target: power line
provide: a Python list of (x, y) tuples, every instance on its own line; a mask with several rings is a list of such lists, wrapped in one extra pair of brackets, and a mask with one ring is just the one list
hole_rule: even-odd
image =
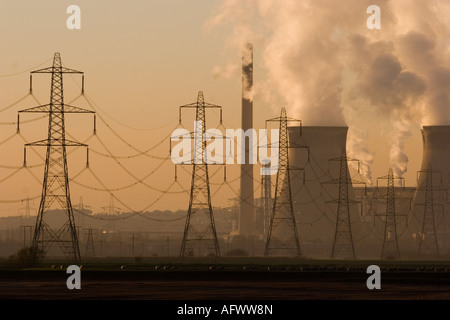
[(0, 112), (3, 112), (13, 107), (31, 95), (29, 94), (27, 94), (21, 98), (20, 99), (5, 107), (1, 109), (0, 108)]
[[(113, 159), (125, 172), (139, 183), (145, 186), (150, 189), (154, 190), (155, 191), (161, 191), (161, 190), (150, 185), (144, 182), (143, 179), (140, 179), (137, 177), (130, 171), (118, 160), (114, 158)], [(100, 140), (99, 140), (103, 147), (108, 153), (112, 155), (112, 154), (108, 147)], [(153, 171), (146, 175), (145, 178), (145, 179), (149, 177), (149, 176), (153, 174), (158, 170), (153, 170)], [(163, 162), (159, 165), (161, 166), (165, 163)]]
[(19, 75), (30, 71), (34, 69), (47, 63), (53, 59), (49, 59), (33, 67), (29, 68), (28, 69), (13, 73), (9, 74), (6, 74), (0, 75), (0, 77), (7, 77)]
[[(20, 122), (22, 123), (29, 123), (37, 121), (42, 119), (47, 118), (47, 115), (44, 115), (36, 118), (23, 121)], [(0, 122), (0, 125), (16, 125), (17, 127), (18, 122), (16, 121), (12, 121), (14, 122)]]
[[(130, 184), (119, 187), (113, 188), (101, 188), (93, 187), (75, 180), (72, 177), (71, 181), (72, 181), (78, 185), (79, 185), (86, 188), (97, 191), (105, 191), (109, 192), (118, 191), (124, 190), (135, 186), (139, 184), (160, 169), (160, 167), (165, 163), (162, 163), (159, 165), (153, 170), (141, 179), (137, 181)], [(177, 191), (169, 192), (165, 190), (157, 188), (150, 186), (153, 191), (156, 191), (162, 193), (179, 194), (188, 192), (188, 190)]]
[[(80, 96), (84, 96), (85, 99), (95, 111), (99, 111), (95, 109), (99, 109), (101, 111), (112, 120), (118, 124), (129, 129), (135, 130), (138, 131), (153, 131), (164, 128), (165, 127), (175, 122), (176, 118), (171, 120), (168, 122), (158, 127), (152, 128), (138, 128), (125, 124), (122, 122), (116, 119), (109, 114), (102, 108), (97, 104), (86, 94), (83, 95), (81, 95), (76, 98), (77, 100)], [(72, 78), (72, 79), (79, 88), (79, 84)]]

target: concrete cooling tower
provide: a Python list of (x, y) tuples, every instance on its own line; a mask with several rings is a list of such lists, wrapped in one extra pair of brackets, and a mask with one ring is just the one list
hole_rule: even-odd
[[(414, 197), (412, 214), (410, 218), (410, 228), (412, 237), (415, 238), (418, 246), (422, 234), (422, 241), (427, 238), (427, 232), (434, 222), (435, 231), (440, 257), (450, 254), (449, 238), (450, 228), (449, 217), (448, 210), (449, 212), (450, 162), (450, 126), (424, 126), (422, 130), (423, 146), (423, 154), (421, 170), (418, 174), (417, 187), (416, 192)], [(425, 203), (428, 198), (428, 204), (433, 198), (433, 207), (434, 219), (427, 219), (430, 217), (429, 210), (427, 214), (428, 218), (425, 215)], [(427, 255), (427, 247), (430, 243), (426, 244), (422, 249), (423, 253)], [(429, 177), (427, 184), (427, 169), (431, 168), (431, 173), (428, 173)], [(424, 234), (422, 233), (424, 226), (424, 217), (426, 220)], [(426, 195), (428, 189), (428, 197)], [(430, 254), (433, 254), (432, 249)]]
[[(309, 163), (308, 159), (308, 152), (301, 148), (289, 148), (289, 163), (290, 167), (304, 168), (304, 177), (302, 172), (297, 170), (291, 170), (291, 186), (293, 203), (302, 253), (305, 257), (330, 258), (331, 251), (335, 234), (337, 208), (336, 204), (326, 202), (338, 198), (338, 184), (323, 184), (328, 181), (339, 178), (339, 161), (328, 161), (340, 157), (342, 151), (346, 151), (346, 144), (348, 127), (342, 126), (304, 126), (289, 127), (289, 142), (309, 146)], [(357, 205), (350, 205), (350, 210), (352, 233), (356, 254), (358, 258), (360, 232), (360, 222)], [(354, 201), (354, 192), (351, 184), (349, 187), (349, 198)]]

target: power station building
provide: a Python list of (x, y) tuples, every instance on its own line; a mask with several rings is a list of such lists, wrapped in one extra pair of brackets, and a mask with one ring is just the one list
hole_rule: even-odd
[[(304, 126), (300, 127), (289, 127), (289, 142), (308, 146), (309, 152), (304, 149), (289, 149), (289, 166), (305, 169), (303, 171), (293, 170), (291, 174), (291, 186), (294, 210), (303, 256), (315, 258), (329, 258), (335, 234), (337, 219), (337, 205), (331, 201), (338, 197), (338, 184), (326, 184), (331, 180), (339, 178), (339, 159), (341, 152), (346, 151), (347, 127), (325, 126)], [(450, 126), (425, 126), (422, 131), (423, 141), (423, 157), (421, 169), (417, 176), (417, 186), (405, 186), (397, 181), (394, 189), (396, 230), (401, 258), (410, 259), (423, 259), (449, 256), (450, 252), (449, 196), (450, 178)], [(390, 232), (385, 233), (386, 219), (387, 186), (381, 182), (369, 187), (359, 184), (348, 184), (348, 196), (352, 236), (357, 258), (380, 258), (383, 241), (391, 241), (394, 234)], [(257, 217), (264, 214), (264, 199), (263, 195), (254, 202), (260, 209), (256, 211), (255, 230), (265, 230), (264, 226), (258, 225), (268, 221)], [(356, 172), (348, 172), (350, 176)]]

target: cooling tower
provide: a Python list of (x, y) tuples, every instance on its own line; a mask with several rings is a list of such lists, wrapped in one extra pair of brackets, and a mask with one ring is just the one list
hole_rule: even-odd
[[(243, 236), (249, 236), (252, 234), (254, 219), (254, 206), (253, 183), (253, 166), (249, 160), (249, 143), (245, 143), (245, 163), (241, 165), (240, 190), (240, 201), (239, 224), (238, 233)], [(253, 73), (253, 44), (247, 43), (243, 49), (242, 64), (242, 129), (245, 131), (253, 127), (253, 103), (252, 99)]]
[[(291, 185), (293, 204), (303, 256), (329, 258), (335, 234), (337, 205), (328, 201), (338, 198), (338, 184), (323, 184), (328, 181), (339, 178), (339, 161), (328, 161), (340, 157), (343, 150), (345, 151), (348, 128), (343, 126), (305, 126), (299, 127), (288, 127), (290, 143), (306, 145), (309, 149), (309, 163), (308, 159), (308, 152), (301, 148), (289, 148), (289, 163), (290, 167), (304, 168), (304, 174), (298, 170), (291, 170)], [(358, 225), (352, 224), (359, 221), (357, 206), (351, 205), (350, 210), (352, 230), (356, 253), (358, 258)], [(352, 185), (348, 185), (349, 199), (354, 200), (354, 194)]]
[[(447, 188), (450, 171), (450, 126), (424, 126), (422, 130), (423, 146), (423, 156), (421, 168), (422, 171), (427, 169), (428, 165), (431, 165), (433, 171), (440, 171), (442, 174), (442, 182)], [(419, 184), (424, 182), (423, 181), (422, 177), (420, 177)]]
[(413, 203), (413, 215), (409, 218), (412, 235), (418, 241), (420, 239), (418, 235), (422, 230), (423, 224), (425, 196), (426, 192), (426, 171), (429, 165), (432, 172), (432, 187), (434, 214), (434, 221), (440, 254), (441, 256), (450, 254), (449, 237), (450, 228), (448, 212), (449, 202), (448, 194), (450, 174), (450, 126), (424, 126), (422, 130), (423, 146), (423, 155), (421, 168), (421, 172), (418, 174), (417, 187)]

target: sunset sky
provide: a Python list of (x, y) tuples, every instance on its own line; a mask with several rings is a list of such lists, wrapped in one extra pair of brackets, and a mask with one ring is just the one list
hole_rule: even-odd
[[(171, 162), (138, 155), (140, 151), (159, 145), (147, 154), (159, 157), (169, 156), (169, 135), (178, 125), (178, 106), (196, 101), (197, 91), (203, 91), (207, 102), (223, 106), (224, 126), (231, 128), (240, 128), (241, 84), (241, 45), (246, 42), (254, 43), (254, 128), (263, 128), (265, 119), (278, 116), (282, 105), (287, 108), (288, 115), (303, 120), (303, 125), (349, 125), (349, 154), (363, 161), (366, 169), (370, 168), (372, 179), (386, 175), (390, 166), (405, 176), (408, 185), (413, 185), (421, 163), (422, 141), (419, 127), (424, 124), (449, 124), (450, 114), (445, 108), (450, 90), (449, 1), (359, 1), (354, 0), (332, 1), (293, 1), (144, 0), (124, 1), (111, 0), (89, 1), (22, 0), (0, 2), (0, 110), (25, 97), (21, 102), (1, 113), (0, 143), (12, 135), (10, 140), (0, 145), (0, 216), (16, 215), (25, 203), (5, 201), (36, 197), (31, 205), (37, 211), (44, 166), (18, 170), (23, 162), (23, 143), (47, 138), (47, 119), (21, 124), (21, 135), (16, 135), (16, 122), (17, 111), (38, 105), (33, 96), (27, 96), (29, 87), (29, 71), (51, 65), (54, 52), (60, 52), (64, 66), (85, 72), (85, 95), (97, 110), (97, 137), (92, 136), (92, 115), (66, 115), (68, 138), (88, 143), (90, 147), (90, 169), (80, 173), (70, 185), (72, 202), (75, 206), (81, 199), (97, 213), (109, 203), (111, 195), (104, 189), (95, 176), (109, 189), (124, 189), (115, 191), (115, 205), (123, 211), (142, 210), (157, 199), (173, 183), (174, 167)], [(174, 184), (167, 195), (147, 209), (187, 209), (189, 198), (187, 193), (178, 193), (190, 188), (190, 167), (178, 170), (179, 184)], [(92, 110), (85, 97), (79, 97), (81, 77), (66, 75), (64, 79), (65, 102)], [(212, 179), (213, 206), (226, 206), (235, 195), (226, 184), (217, 192), (223, 176), (219, 171)], [(50, 75), (34, 75), (33, 80), (34, 95), (41, 104), (49, 103)], [(69, 155), (69, 176), (74, 178), (85, 166), (85, 151), (79, 148)], [(366, 7), (377, 3), (381, 8), (382, 30), (368, 30)], [(68, 30), (66, 7), (76, 3), (81, 9), (81, 30)], [(37, 147), (27, 151), (28, 165), (40, 165), (46, 148)], [(238, 193), (238, 166), (227, 167), (227, 179), (234, 190)], [(218, 115), (211, 111), (208, 115), (207, 127), (218, 126)], [(193, 111), (185, 113), (185, 126), (192, 129)], [(116, 161), (98, 153), (109, 153), (122, 157)], [(21, 121), (33, 119), (40, 115), (22, 114)], [(152, 175), (143, 181), (151, 187), (136, 182), (154, 171)], [(261, 176), (255, 173), (255, 188)], [(19, 171), (5, 180), (15, 170)]]

